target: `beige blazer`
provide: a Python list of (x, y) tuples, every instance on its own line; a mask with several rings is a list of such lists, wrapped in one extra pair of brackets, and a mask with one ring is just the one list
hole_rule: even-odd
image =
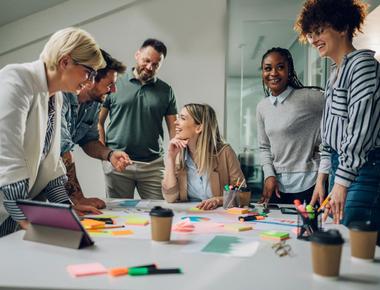
[[(213, 196), (223, 196), (223, 187), (227, 184), (232, 184), (236, 182), (239, 177), (241, 181), (245, 178), (241, 170), (239, 162), (235, 153), (231, 147), (227, 144), (223, 146), (214, 159), (213, 164), (214, 168), (209, 177), (210, 185)], [(186, 166), (183, 170), (179, 170), (177, 165), (176, 175), (177, 181), (176, 185), (170, 188), (162, 187), (163, 195), (167, 202), (186, 201), (188, 200), (187, 187), (187, 171)]]
[[(46, 186), (52, 180), (66, 173), (65, 168), (60, 158), (60, 133), (62, 98), (62, 93), (57, 93), (55, 97), (56, 107), (55, 122), (56, 126), (50, 150), (44, 160), (41, 163), (41, 157), (44, 145), (48, 119), (48, 106), (49, 96), (45, 68), (41, 60), (30, 63), (8, 65), (0, 71), (0, 182), (0, 187), (25, 179), (29, 179), (29, 190), (30, 198), (37, 196)], [(7, 216), (2, 202), (3, 194), (0, 190), (0, 224)]]

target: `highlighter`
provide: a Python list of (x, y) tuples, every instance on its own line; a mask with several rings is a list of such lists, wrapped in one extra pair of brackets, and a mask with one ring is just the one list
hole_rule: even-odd
[(129, 275), (134, 276), (146, 275), (157, 274), (178, 274), (182, 273), (182, 270), (178, 268), (171, 268), (163, 269), (151, 268), (144, 267), (140, 268), (129, 268), (128, 273)]

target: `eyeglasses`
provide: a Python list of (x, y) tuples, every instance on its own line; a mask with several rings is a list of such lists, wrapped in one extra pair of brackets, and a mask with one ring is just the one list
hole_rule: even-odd
[(317, 37), (324, 33), (324, 32), (327, 27), (325, 26), (321, 26), (317, 28), (313, 31), (306, 34), (306, 39), (310, 42), (312, 41), (314, 36), (318, 36)]
[(86, 69), (87, 73), (87, 80), (92, 81), (90, 82), (94, 82), (95, 78), (97, 74), (97, 71), (95, 70), (91, 67), (73, 60), (73, 63), (76, 65), (80, 65), (84, 67)]

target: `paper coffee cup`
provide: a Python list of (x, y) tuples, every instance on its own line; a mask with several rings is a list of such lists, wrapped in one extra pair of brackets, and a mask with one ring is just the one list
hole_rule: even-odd
[(370, 261), (374, 259), (377, 237), (378, 233), (377, 228), (374, 224), (369, 221), (352, 221), (348, 227), (350, 231), (350, 235), (351, 255), (354, 258)]
[(171, 230), (172, 224), (172, 220), (174, 215), (172, 210), (170, 209), (166, 209), (159, 206), (157, 206), (152, 208), (150, 212), (151, 222), (151, 236), (153, 241), (164, 242), (166, 242), (170, 241)]
[(312, 253), (312, 259), (313, 271), (316, 275), (329, 278), (334, 278), (339, 276), (340, 264), (342, 250), (342, 246), (344, 241), (339, 231), (335, 230), (329, 230), (325, 232), (316, 232), (310, 237)]

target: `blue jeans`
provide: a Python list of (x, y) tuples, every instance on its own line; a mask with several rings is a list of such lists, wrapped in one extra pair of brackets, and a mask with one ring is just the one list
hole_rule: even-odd
[[(376, 149), (371, 151), (368, 157), (368, 161), (364, 165), (359, 171), (358, 175), (348, 189), (342, 223), (347, 226), (352, 221), (356, 221), (360, 220), (365, 221), (369, 220), (377, 224), (380, 232), (380, 149)], [(330, 184), (330, 192), (334, 183), (335, 173), (339, 163), (337, 152), (333, 152), (331, 157)]]

